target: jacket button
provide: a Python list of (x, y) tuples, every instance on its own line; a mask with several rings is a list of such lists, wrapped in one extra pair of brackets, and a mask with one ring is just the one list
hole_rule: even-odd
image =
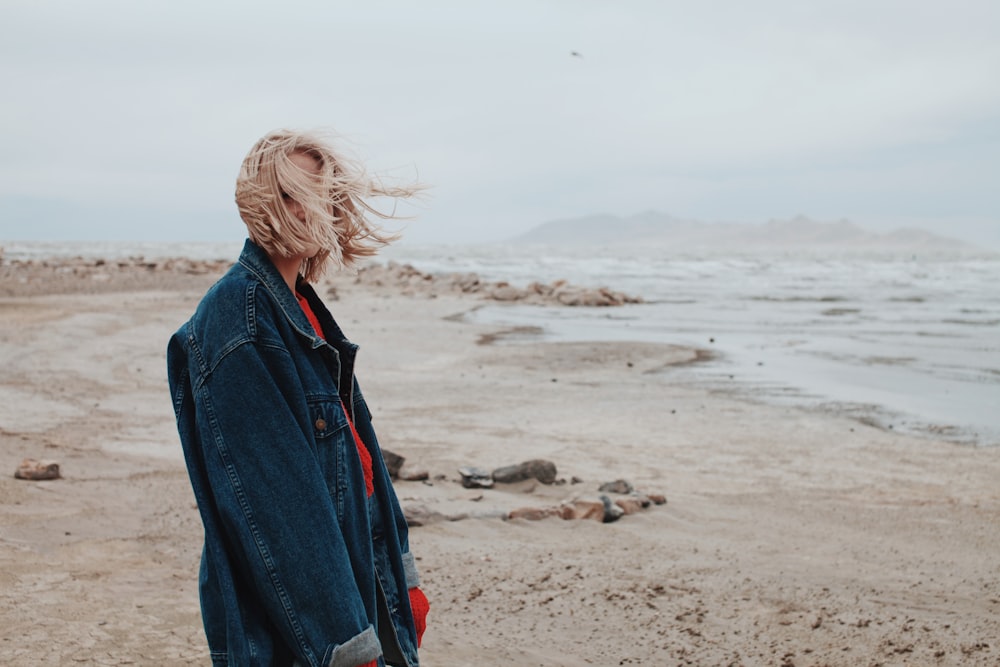
[(325, 430), (327, 425), (326, 421), (322, 418), (318, 418), (315, 423), (316, 430), (321, 431)]

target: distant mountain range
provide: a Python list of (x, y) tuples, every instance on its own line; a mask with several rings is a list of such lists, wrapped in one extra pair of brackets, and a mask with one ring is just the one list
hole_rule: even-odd
[(774, 220), (761, 224), (706, 222), (676, 218), (656, 211), (649, 211), (623, 218), (610, 215), (597, 215), (546, 222), (514, 238), (510, 242), (548, 245), (652, 247), (686, 251), (759, 251), (827, 250), (873, 252), (982, 253), (983, 249), (956, 239), (941, 236), (919, 229), (905, 228), (886, 233), (870, 232), (847, 220), (830, 222), (816, 221), (800, 215), (789, 220)]

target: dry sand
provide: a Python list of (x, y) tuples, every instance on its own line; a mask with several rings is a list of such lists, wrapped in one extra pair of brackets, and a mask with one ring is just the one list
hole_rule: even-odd
[[(835, 416), (720, 397), (671, 383), (671, 367), (693, 360), (696, 350), (645, 344), (562, 344), (506, 339), (501, 331), (463, 321), (462, 314), (479, 303), (470, 297), (428, 297), (342, 283), (331, 309), (361, 349), (358, 371), (383, 445), (444, 480), (396, 483), (402, 503), (469, 518), (414, 527), (410, 535), (432, 606), (421, 659), (430, 667), (481, 665), (1000, 665), (1000, 451), (899, 435)], [(0, 318), (0, 665), (208, 665), (195, 588), (202, 530), (184, 468), (165, 382), (164, 349), (169, 334), (187, 318), (214, 275), (132, 277), (76, 281), (2, 275)], [(544, 507), (618, 477), (666, 495), (669, 502), (608, 525), (590, 521), (502, 521), (493, 514), (523, 506)], [(531, 458), (550, 458), (564, 479), (581, 478), (578, 484), (469, 490), (458, 484), (457, 468), (471, 464), (489, 469)], [(13, 472), (23, 457), (57, 459), (65, 478), (44, 483), (13, 479)]]

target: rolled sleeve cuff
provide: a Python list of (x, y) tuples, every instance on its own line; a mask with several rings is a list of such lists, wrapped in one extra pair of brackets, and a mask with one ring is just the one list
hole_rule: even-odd
[(420, 581), (419, 574), (417, 570), (414, 555), (410, 552), (402, 553), (402, 560), (407, 589), (419, 586)]
[(377, 659), (382, 655), (381, 646), (374, 627), (370, 625), (367, 629), (343, 643), (334, 647), (327, 658), (323, 663), (326, 667), (353, 667), (366, 664)]

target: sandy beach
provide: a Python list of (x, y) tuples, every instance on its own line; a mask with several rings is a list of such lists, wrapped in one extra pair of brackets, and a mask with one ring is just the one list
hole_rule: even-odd
[[(396, 482), (402, 504), (439, 519), (411, 529), (410, 538), (432, 608), (420, 658), (429, 667), (467, 666), (690, 665), (1000, 665), (1000, 449), (963, 446), (881, 430), (849, 418), (716, 395), (670, 382), (672, 368), (697, 361), (699, 350), (646, 343), (552, 343), (464, 320), (462, 315), (482, 303), (481, 296), (406, 290), (338, 277), (330, 307), (349, 337), (362, 346), (357, 368), (382, 446), (407, 458), (407, 467), (427, 469), (431, 480)], [(208, 665), (196, 591), (202, 529), (186, 474), (166, 386), (166, 339), (189, 315), (222, 266), (203, 272), (137, 267), (75, 273), (39, 267), (29, 272), (0, 266), (0, 665)], [(600, 483), (621, 478), (669, 501), (607, 524), (590, 520), (503, 520), (498, 516), (521, 507), (549, 508), (573, 497), (594, 497)], [(536, 458), (552, 460), (565, 483), (501, 485), (488, 489), (462, 488), (459, 467), (493, 468)], [(44, 481), (14, 479), (14, 472), (25, 457), (59, 461), (63, 479)]]

